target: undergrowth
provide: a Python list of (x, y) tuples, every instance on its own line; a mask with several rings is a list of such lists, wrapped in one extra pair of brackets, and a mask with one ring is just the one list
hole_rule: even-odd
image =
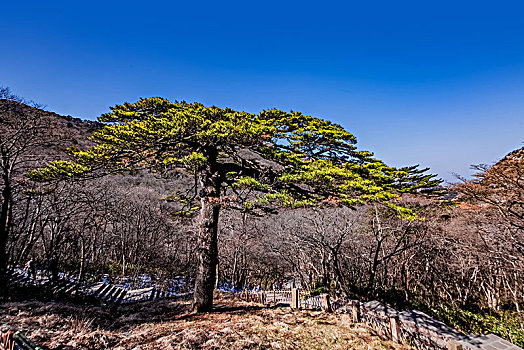
[(497, 312), (490, 310), (480, 310), (475, 312), (452, 307), (445, 305), (440, 306), (427, 309), (430, 314), (441, 321), (466, 333), (477, 334), (487, 334), (492, 333), (505, 339), (520, 347), (524, 347), (524, 333), (519, 315), (515, 311), (509, 310), (505, 310)]

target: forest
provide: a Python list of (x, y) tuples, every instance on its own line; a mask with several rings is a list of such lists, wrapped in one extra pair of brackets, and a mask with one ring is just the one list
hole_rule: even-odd
[(2, 88), (0, 92), (0, 162), (2, 201), (0, 216), (0, 298), (11, 300), (5, 281), (8, 268), (33, 260), (41, 268), (52, 266), (82, 281), (146, 275), (160, 281), (183, 276), (193, 285), (195, 310), (206, 312), (213, 307), (213, 289), (272, 289), (279, 284), (292, 285), (316, 293), (347, 296), (365, 300), (381, 300), (399, 309), (416, 308), (467, 333), (493, 333), (524, 347), (524, 148), (515, 150), (493, 165), (475, 165), (476, 175), (471, 179), (457, 177), (456, 183), (444, 186), (429, 170), (410, 165), (403, 168), (392, 168), (365, 151), (357, 150), (354, 136), (331, 122), (297, 113), (269, 110), (256, 114), (154, 98), (116, 106), (94, 122), (55, 114)]

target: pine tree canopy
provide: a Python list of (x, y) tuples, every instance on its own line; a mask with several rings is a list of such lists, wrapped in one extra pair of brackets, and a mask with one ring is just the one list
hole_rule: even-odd
[[(204, 186), (213, 186), (217, 202), (229, 199), (229, 205), (255, 210), (261, 209), (270, 204), (288, 207), (316, 205), (344, 205), (353, 206), (370, 202), (382, 202), (395, 209), (402, 216), (413, 219), (414, 213), (397, 205), (395, 201), (402, 192), (428, 190), (441, 183), (431, 175), (423, 175), (417, 167), (393, 168), (374, 158), (372, 153), (357, 150), (355, 137), (341, 126), (329, 121), (295, 112), (287, 112), (275, 109), (265, 110), (258, 114), (236, 111), (229, 108), (207, 107), (199, 103), (173, 102), (163, 98), (155, 97), (111, 107), (112, 112), (103, 115), (98, 119), (106, 125), (90, 137), (95, 145), (86, 150), (73, 148), (68, 150), (75, 161), (56, 161), (43, 168), (31, 171), (29, 175), (38, 181), (66, 176), (81, 176), (92, 172), (112, 173), (147, 169), (157, 172), (164, 172), (170, 169), (183, 168), (196, 177), (205, 177)], [(173, 195), (171, 199), (181, 201), (194, 210), (198, 209), (198, 201), (204, 194), (195, 187), (193, 195)]]

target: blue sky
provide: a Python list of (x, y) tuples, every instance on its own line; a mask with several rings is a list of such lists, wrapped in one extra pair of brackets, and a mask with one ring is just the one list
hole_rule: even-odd
[(157, 2), (109, 1), (73, 2), (11, 1), (2, 5), (0, 16), (0, 85), (9, 86), (15, 93), (44, 104), (50, 110), (83, 118), (94, 119), (114, 104), (151, 96), (158, 96), (256, 112), (266, 108), (290, 109), (336, 121), (357, 136), (361, 148), (373, 151), (377, 157), (394, 166), (421, 164), (447, 180), (453, 180), (453, 174), (470, 175), (469, 164), (492, 163), (524, 143), (524, 3), (517, 1), (393, 1), (288, 2), (284, 1), (236, 2)]

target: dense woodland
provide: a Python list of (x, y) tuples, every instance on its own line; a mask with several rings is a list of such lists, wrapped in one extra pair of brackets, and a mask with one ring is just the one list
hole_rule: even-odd
[[(280, 208), (256, 212), (223, 206), (218, 227), (218, 284), (239, 288), (254, 287), (273, 288), (278, 280), (293, 281), (303, 288), (367, 300), (380, 299), (401, 308), (418, 308), (468, 332), (496, 333), (517, 344), (524, 345), (524, 148), (508, 155), (494, 166), (477, 166), (478, 174), (473, 180), (457, 179), (457, 184), (444, 188), (440, 187), (430, 197), (417, 190), (402, 194), (398, 204), (417, 213), (414, 221), (399, 216), (397, 210), (378, 200), (346, 207), (335, 201), (328, 206)], [(179, 170), (152, 173), (141, 170), (122, 172), (116, 175), (33, 181), (26, 176), (29, 171), (42, 166), (55, 159), (72, 159), (63, 151), (70, 146), (84, 148), (93, 144), (88, 138), (101, 124), (58, 115), (38, 108), (33, 103), (11, 95), (8, 89), (2, 89), (0, 105), (0, 134), (2, 207), (0, 217), (0, 262), (2, 266), (20, 265), (32, 257), (43, 269), (55, 260), (60, 270), (86, 281), (106, 272), (112, 276), (147, 274), (160, 279), (178, 276), (196, 277), (199, 221), (195, 216), (179, 215), (184, 206), (173, 199), (173, 193), (185, 191), (193, 186), (194, 178)]]

